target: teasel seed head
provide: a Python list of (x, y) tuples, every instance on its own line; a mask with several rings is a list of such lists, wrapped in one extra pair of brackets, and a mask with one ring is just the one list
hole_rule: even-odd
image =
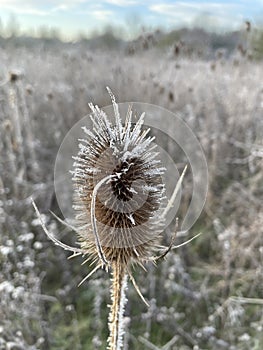
[(165, 169), (161, 165), (156, 147), (153, 143), (154, 137), (149, 136), (150, 129), (144, 130), (144, 113), (135, 123), (131, 108), (129, 108), (124, 124), (122, 124), (118, 106), (112, 93), (108, 88), (112, 100), (115, 118), (113, 123), (103, 111), (96, 106), (89, 104), (92, 111), (91, 119), (93, 124), (93, 130), (83, 128), (86, 138), (80, 139), (79, 150), (73, 165), (74, 203), (73, 207), (76, 212), (76, 224), (78, 228), (80, 245), (83, 253), (96, 263), (104, 259), (111, 265), (116, 261), (127, 266), (130, 263), (141, 263), (147, 261), (159, 245), (163, 224), (160, 213), (163, 209), (165, 189), (162, 179)]

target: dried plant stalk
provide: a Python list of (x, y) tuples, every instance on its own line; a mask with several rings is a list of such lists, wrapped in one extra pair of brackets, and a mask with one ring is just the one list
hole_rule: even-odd
[(154, 152), (153, 138), (148, 136), (149, 130), (143, 130), (144, 114), (140, 117), (136, 123), (132, 123), (132, 112), (129, 108), (124, 125), (122, 125), (117, 103), (109, 88), (108, 90), (112, 99), (115, 118), (115, 126), (110, 122), (107, 115), (97, 107), (90, 105), (92, 111), (93, 131), (83, 128), (88, 138), (80, 140), (79, 152), (75, 159), (73, 175), (75, 194), (76, 226), (78, 230), (81, 247), (83, 251), (95, 265), (112, 271), (111, 303), (109, 318), (109, 326), (108, 349), (113, 350), (122, 348), (123, 318), (125, 299), (125, 289), (128, 273), (137, 291), (139, 290), (132, 276), (129, 268), (130, 264), (142, 264), (150, 259), (159, 246), (164, 218), (160, 214), (164, 197), (164, 185), (162, 181), (162, 175), (165, 171), (157, 157), (158, 153)]
[(127, 284), (127, 276), (125, 267), (119, 262), (117, 262), (112, 265), (111, 295), (111, 299), (112, 303), (110, 307), (109, 320), (109, 326), (110, 334), (108, 340), (108, 349), (110, 350), (121, 349), (122, 345), (122, 337), (124, 332), (123, 327), (123, 315), (126, 302), (125, 291)]
[(128, 276), (142, 300), (148, 305), (134, 279), (131, 272), (131, 266), (136, 264), (144, 268), (144, 263), (150, 261), (154, 263), (159, 259), (164, 257), (170, 250), (190, 242), (193, 238), (177, 246), (173, 246), (175, 234), (168, 248), (164, 248), (159, 256), (154, 253), (160, 250), (161, 235), (166, 216), (173, 204), (177, 193), (182, 182), (186, 169), (182, 173), (171, 199), (164, 208), (165, 185), (161, 180), (165, 170), (161, 165), (153, 142), (154, 138), (148, 136), (149, 130), (143, 130), (144, 114), (140, 117), (136, 123), (132, 123), (132, 110), (128, 110), (124, 126), (122, 124), (117, 104), (113, 95), (108, 88), (113, 104), (115, 119), (114, 126), (109, 120), (107, 115), (96, 106), (90, 105), (92, 112), (93, 131), (83, 128), (87, 137), (80, 140), (78, 155), (73, 157), (74, 161), (73, 180), (75, 194), (73, 207), (76, 212), (76, 221), (75, 226), (64, 224), (78, 233), (80, 248), (71, 247), (60, 242), (53, 235), (49, 233), (33, 200), (33, 204), (42, 226), (49, 238), (56, 244), (61, 245), (64, 249), (73, 251), (73, 257), (81, 254), (94, 266), (93, 270), (82, 280), (81, 284), (101, 267), (112, 273), (111, 286), (111, 301), (109, 317), (109, 325), (108, 350), (122, 349), (123, 325), (123, 317), (126, 301), (125, 292)]

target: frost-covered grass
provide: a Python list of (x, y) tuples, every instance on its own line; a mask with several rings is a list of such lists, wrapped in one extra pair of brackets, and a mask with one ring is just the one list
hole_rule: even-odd
[[(87, 272), (87, 266), (80, 266), (81, 259), (67, 261), (68, 254), (55, 247), (48, 241), (37, 222), (30, 200), (31, 193), (44, 215), (47, 227), (62, 240), (74, 244), (77, 239), (50, 216), (48, 208), (60, 215), (55, 199), (53, 184), (53, 168), (56, 154), (64, 136), (73, 124), (89, 112), (88, 102), (104, 106), (110, 103), (105, 87), (110, 86), (119, 102), (134, 101), (153, 103), (181, 114), (200, 140), (207, 158), (209, 170), (210, 187), (204, 212), (190, 233), (205, 232), (197, 241), (168, 255), (166, 260), (156, 268), (149, 266), (147, 273), (137, 272), (136, 278), (150, 304), (149, 310), (140, 301), (136, 293), (130, 288), (125, 322), (128, 327), (124, 341), (126, 349), (151, 349), (155, 348), (172, 349), (259, 349), (263, 341), (262, 335), (263, 236), (262, 193), (263, 179), (263, 63), (231, 58), (211, 62), (171, 56), (169, 52), (154, 50), (129, 56), (119, 52), (55, 51), (16, 49), (0, 50), (0, 245), (0, 315), (0, 349), (14, 348), (16, 344), (25, 349), (105, 349), (107, 336), (107, 305), (109, 301), (109, 281), (101, 271), (94, 278), (80, 287), (76, 287)], [(17, 79), (9, 80), (8, 71), (15, 73)], [(187, 204), (190, 195), (186, 192), (183, 206)], [(175, 152), (174, 158), (179, 164), (182, 159)]]

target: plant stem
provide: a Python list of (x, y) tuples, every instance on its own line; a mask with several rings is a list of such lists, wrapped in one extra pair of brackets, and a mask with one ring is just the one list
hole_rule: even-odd
[(127, 284), (127, 280), (126, 269), (124, 265), (117, 261), (112, 264), (111, 299), (112, 303), (110, 307), (109, 321), (108, 325), (109, 325), (110, 334), (108, 338), (108, 350), (117, 350), (121, 349), (123, 343), (122, 338), (124, 333), (123, 326), (123, 316), (125, 308), (126, 299), (125, 295), (125, 291)]

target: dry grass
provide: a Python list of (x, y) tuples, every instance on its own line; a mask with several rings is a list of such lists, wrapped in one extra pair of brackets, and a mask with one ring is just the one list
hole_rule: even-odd
[[(5, 83), (0, 85), (0, 185), (1, 237), (0, 264), (1, 315), (5, 315), (0, 322), (0, 344), (16, 343), (27, 349), (100, 349), (105, 347), (107, 337), (105, 328), (108, 283), (103, 274), (98, 273), (97, 281), (89, 282), (76, 289), (76, 285), (87, 272), (85, 267), (80, 271), (79, 260), (68, 262), (66, 253), (54, 249), (46, 239), (34, 216), (30, 201), (32, 193), (43, 213), (50, 209), (58, 213), (53, 190), (53, 167), (56, 153), (66, 131), (81, 117), (87, 114), (90, 100), (101, 106), (109, 104), (105, 86), (110, 86), (118, 95), (118, 102), (139, 101), (157, 104), (175, 112), (179, 112), (198, 137), (204, 149), (209, 166), (210, 186), (205, 210), (193, 230), (206, 232), (196, 242), (167, 256), (167, 260), (157, 268), (149, 267), (147, 274), (141, 273), (136, 276), (144, 294), (150, 302), (150, 309), (139, 303), (136, 293), (130, 290), (125, 321), (130, 326), (124, 337), (124, 349), (152, 348), (175, 349), (259, 349), (262, 343), (263, 255), (262, 215), (263, 125), (263, 63), (243, 60), (237, 64), (231, 59), (219, 59), (211, 70), (211, 62), (184, 58), (172, 58), (164, 52), (151, 50), (142, 54), (127, 56), (118, 53), (74, 52), (48, 52), (11, 49), (7, 51), (0, 50), (0, 79)], [(48, 216), (43, 216), (49, 229), (71, 244), (76, 239)], [(17, 78), (8, 80), (8, 72), (15, 69), (22, 72)], [(184, 158), (174, 151), (175, 162), (182, 163)], [(186, 189), (185, 204), (189, 200)], [(167, 144), (170, 151), (175, 145)]]

